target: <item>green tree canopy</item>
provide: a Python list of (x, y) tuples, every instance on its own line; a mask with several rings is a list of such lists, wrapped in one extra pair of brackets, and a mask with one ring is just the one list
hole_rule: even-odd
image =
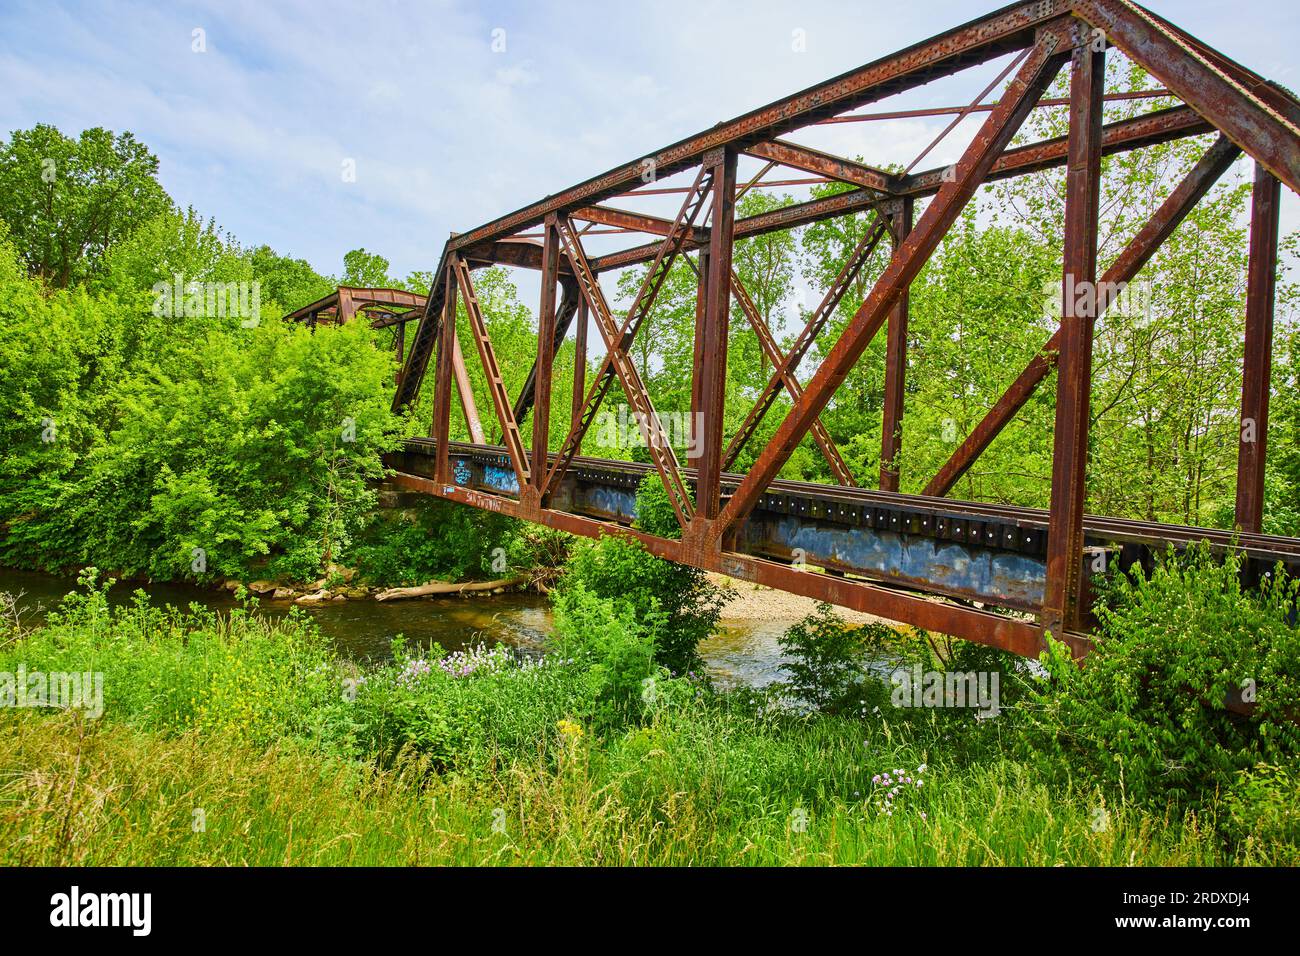
[(49, 124), (40, 124), (29, 130), (14, 131), (8, 141), (0, 145), (0, 217), (8, 223), (12, 236), (30, 272), (61, 288), (96, 275), (113, 245), (168, 208), (171, 202), (157, 180), (158, 159), (129, 132), (117, 134), (102, 128), (87, 129), (74, 141)]

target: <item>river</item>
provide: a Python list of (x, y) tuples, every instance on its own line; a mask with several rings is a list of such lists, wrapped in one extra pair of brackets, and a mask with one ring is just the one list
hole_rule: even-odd
[[(474, 644), (508, 644), (527, 653), (541, 653), (553, 625), (548, 600), (541, 595), (512, 593), (492, 596), (378, 602), (368, 599), (301, 607), (342, 654), (359, 661), (382, 659), (388, 655), (391, 640), (400, 633), (412, 645), (427, 647), (436, 642), (449, 652)], [(699, 646), (709, 672), (721, 686), (764, 686), (782, 678), (779, 637), (802, 613), (759, 618), (725, 619), (719, 631)], [(76, 588), (75, 579), (0, 567), (0, 592), (21, 593), (20, 606), (31, 613), (28, 623), (39, 623), (66, 593)], [(195, 604), (224, 613), (237, 605), (230, 593), (183, 584), (148, 584), (119, 582), (110, 592), (111, 603), (126, 604), (136, 590), (145, 590), (153, 603), (185, 607)], [(291, 603), (262, 600), (262, 612), (273, 617), (289, 614)]]

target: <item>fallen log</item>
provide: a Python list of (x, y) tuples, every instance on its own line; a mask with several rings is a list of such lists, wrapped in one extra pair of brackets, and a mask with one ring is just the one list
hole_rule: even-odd
[(465, 593), (491, 591), (513, 587), (526, 583), (525, 576), (493, 580), (494, 581), (457, 583), (436, 582), (419, 586), (391, 588), (381, 591), (375, 595), (375, 601), (382, 601), (433, 596), (442, 596)]

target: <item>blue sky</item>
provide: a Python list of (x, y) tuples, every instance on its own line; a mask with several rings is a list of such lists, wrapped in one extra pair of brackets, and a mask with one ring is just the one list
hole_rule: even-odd
[[(987, 12), (997, 2), (711, 2), (417, 3), (67, 3), (0, 0), (0, 126), (6, 131), (49, 121), (71, 135), (90, 125), (133, 130), (160, 157), (162, 182), (177, 202), (212, 217), (246, 245), (268, 243), (279, 252), (307, 258), (321, 271), (338, 273), (344, 252), (360, 245), (389, 257), (395, 274), (432, 267), (449, 230), (461, 231), (660, 146)], [(1282, 0), (1147, 0), (1152, 8), (1270, 79), (1297, 89), (1300, 5)], [(822, 126), (798, 141), (882, 163), (907, 162), (942, 128), (940, 120)], [(928, 86), (896, 101), (900, 107), (967, 103), (997, 71), (994, 67)], [(974, 127), (967, 124), (926, 160), (927, 167), (955, 159)], [(1297, 225), (1296, 198), (1286, 190), (1286, 224)], [(195, 52), (194, 30), (203, 30), (206, 52)], [(347, 160), (355, 162), (355, 182), (343, 181)], [(795, 51), (795, 30), (803, 31), (805, 51)]]

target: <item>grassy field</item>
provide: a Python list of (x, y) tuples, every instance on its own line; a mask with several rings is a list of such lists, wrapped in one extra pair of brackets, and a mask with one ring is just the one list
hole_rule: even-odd
[[(1104, 829), (1094, 829), (1095, 804), (1084, 797), (1055, 795), (1024, 767), (1005, 760), (974, 768), (929, 767), (926, 795), (888, 816), (839, 788), (863, 757), (863, 745), (840, 728), (817, 726), (770, 735), (702, 720), (642, 728), (599, 748), (580, 740), (558, 762), (520, 761), (481, 778), (431, 773), (428, 759), (412, 758), (385, 770), (275, 746), (263, 751), (189, 732), (169, 738), (106, 720), (97, 724), (72, 715), (9, 714), (0, 730), (0, 821), (4, 865), (258, 865), (573, 864), (658, 865), (803, 864), (1040, 865), (1213, 865), (1229, 862), (1210, 828), (1112, 807)], [(885, 763), (904, 764), (917, 758), (907, 745), (875, 751)], [(777, 780), (788, 767), (798, 775)]]
[(95, 720), (78, 710), (0, 707), (0, 863), (7, 865), (251, 865), (564, 864), (629, 865), (840, 864), (929, 865), (1207, 865), (1297, 862), (1289, 776), (1242, 808), (1240, 796), (1211, 794), (1195, 802), (1135, 802), (1097, 778), (1033, 758), (1012, 712), (982, 722), (965, 713), (876, 708), (867, 699), (849, 713), (798, 712), (752, 692), (718, 693), (689, 678), (664, 678), (652, 703), (615, 713), (606, 699), (610, 667), (575, 658), (522, 664), (497, 651), (445, 659), (408, 654), (399, 644), (393, 662), (363, 672), (335, 656), (305, 620), (270, 622), (251, 612), (226, 618), (137, 606), (110, 612), (94, 588), (76, 597), (43, 629), (0, 637), (0, 672), (98, 671), (104, 674), (103, 716)]

